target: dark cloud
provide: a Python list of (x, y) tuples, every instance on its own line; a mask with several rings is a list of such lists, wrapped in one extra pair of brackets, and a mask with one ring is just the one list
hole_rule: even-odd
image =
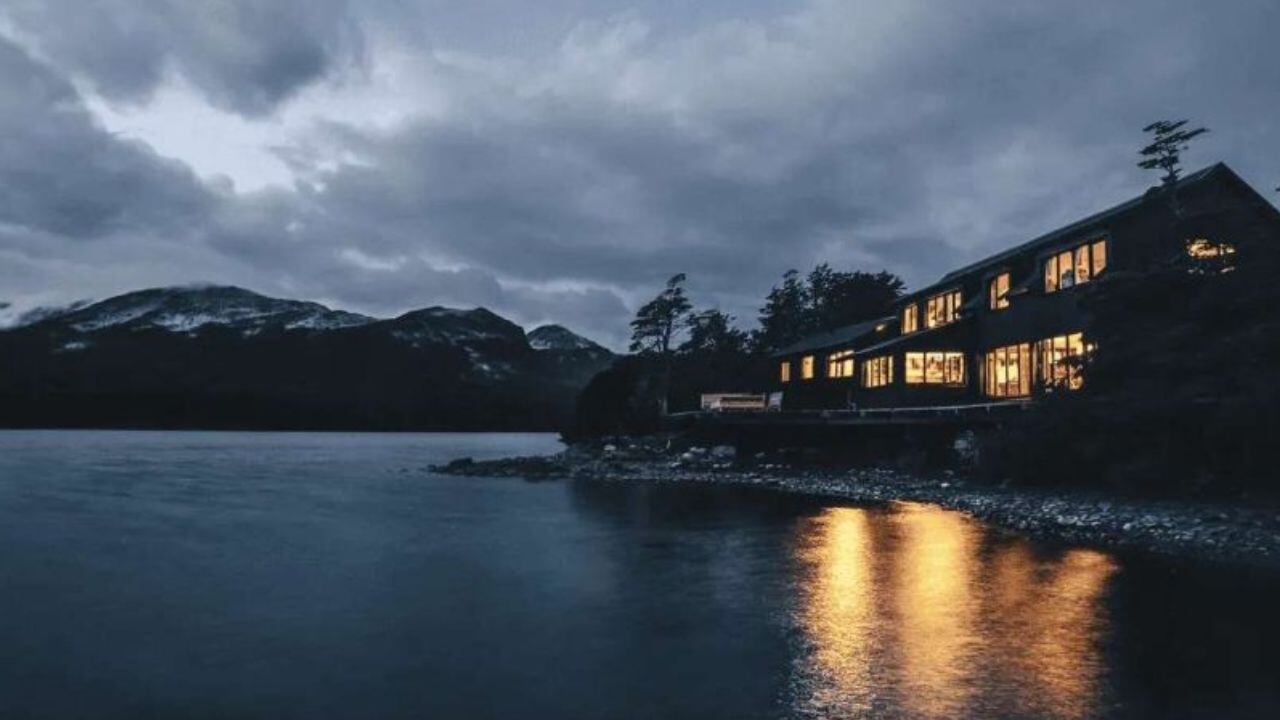
[(20, 34), (31, 39), (38, 51), (66, 69), (86, 77), (108, 98), (144, 103), (170, 70), (178, 72), (217, 106), (250, 115), (264, 114), (294, 93), (339, 68), (360, 62), (364, 37), (345, 0), (203, 0), (191, 3), (185, 0), (10, 0), (4, 14)]
[[(0, 297), (32, 296), (37, 280), (95, 291), (138, 285), (212, 279), (386, 315), (429, 304), (490, 307), (521, 322), (559, 321), (620, 347), (628, 313), (673, 272), (688, 272), (696, 298), (750, 320), (763, 294), (788, 268), (808, 269), (817, 263), (901, 273), (913, 286), (929, 282), (949, 269), (1140, 192), (1151, 180), (1132, 165), (1141, 127), (1154, 118), (1190, 116), (1214, 129), (1186, 159), (1193, 166), (1225, 159), (1261, 188), (1276, 185), (1280, 67), (1265, 56), (1280, 10), (1272, 1), (1081, 3), (1067, 9), (983, 0), (951, 6), (928, 2), (715, 3), (695, 16), (660, 2), (610, 19), (568, 0), (537, 6), (544, 23), (522, 23), (531, 7), (504, 15), (495, 4), (289, 2), (181, 4), (96, 3), (66, 24), (49, 20), (68, 0), (6, 6), (19, 45), (0, 45), (0, 96), (13, 111), (0, 118), (0, 256)], [(308, 103), (321, 120), (275, 143), (275, 151), (298, 179), (294, 186), (237, 194), (99, 126), (68, 78), (87, 77), (108, 102), (145, 102), (171, 68), (196, 88), (206, 102), (251, 117)], [(385, 74), (422, 93), (420, 106), (391, 123), (370, 121), (397, 93), (325, 107), (316, 83), (366, 61), (368, 71), (342, 76), (346, 87), (375, 86)], [(449, 45), (449, 27), (476, 41)], [(500, 37), (520, 37), (519, 48), (501, 48)], [(467, 35), (468, 17), (490, 30)], [(539, 43), (529, 39), (534, 27), (550, 28)]]

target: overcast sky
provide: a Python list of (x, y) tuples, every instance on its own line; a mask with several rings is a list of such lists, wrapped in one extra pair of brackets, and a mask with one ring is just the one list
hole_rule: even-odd
[(632, 310), (674, 272), (686, 272), (697, 303), (724, 308), (750, 324), (762, 297), (784, 271), (826, 261), (846, 269), (892, 270), (919, 287), (951, 268), (1141, 192), (1153, 179), (1133, 165), (1143, 126), (1154, 119), (1188, 117), (1211, 128), (1185, 160), (1191, 169), (1224, 159), (1260, 190), (1280, 186), (1280, 3), (1275, 0), (1157, 0), (1055, 3), (783, 0), (199, 0), (5, 0), (0, 6), (0, 299), (21, 307), (100, 297), (148, 286), (214, 281), (384, 316), (427, 305), (486, 306), (526, 326), (552, 320), (618, 347)]

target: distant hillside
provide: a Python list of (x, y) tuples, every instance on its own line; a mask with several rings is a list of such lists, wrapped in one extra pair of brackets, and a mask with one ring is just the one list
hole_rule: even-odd
[(612, 353), (565, 330), (531, 333), (485, 309), (461, 310), (433, 307), (385, 320), (334, 310), (316, 303), (270, 298), (236, 287), (199, 286), (142, 290), (90, 304), (25, 314), (10, 329), (0, 331), (0, 427), (200, 427), (204, 428), (438, 430), (559, 429), (571, 416), (575, 397), (595, 373), (612, 363)]

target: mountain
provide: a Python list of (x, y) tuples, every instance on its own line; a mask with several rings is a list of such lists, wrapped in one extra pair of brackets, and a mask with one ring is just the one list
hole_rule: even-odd
[(604, 350), (601, 346), (590, 340), (574, 333), (561, 325), (549, 324), (538, 327), (529, 332), (527, 336), (530, 344), (534, 349), (545, 350), (549, 349), (560, 350)]
[(613, 354), (586, 339), (535, 347), (521, 327), (485, 309), (463, 310), (433, 307), (381, 319), (331, 309), (317, 303), (271, 298), (236, 287), (191, 286), (142, 290), (92, 303), (51, 311), (0, 332), (0, 426), (423, 430), (559, 429), (570, 417), (576, 396), (594, 374), (613, 362)]

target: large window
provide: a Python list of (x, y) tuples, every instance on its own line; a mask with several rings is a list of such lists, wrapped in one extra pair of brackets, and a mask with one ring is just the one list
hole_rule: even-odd
[(801, 378), (804, 380), (812, 380), (815, 375), (815, 359), (813, 355), (809, 355), (802, 358), (801, 363)]
[(1065, 387), (1078, 390), (1083, 384), (1082, 365), (1088, 353), (1092, 352), (1094, 346), (1085, 343), (1082, 333), (1074, 333), (1067, 335), (1057, 336), (1038, 341), (1037, 346), (1039, 379), (1047, 387)]
[(830, 378), (852, 378), (854, 374), (854, 354), (853, 350), (845, 350), (830, 354), (827, 359), (828, 363), (827, 376)]
[(1009, 301), (1007, 296), (1010, 289), (1010, 283), (1011, 277), (1009, 272), (1004, 272), (991, 279), (989, 286), (989, 308), (993, 310), (999, 310), (1009, 307)]
[(958, 318), (958, 314), (962, 301), (961, 291), (957, 289), (929, 298), (926, 302), (926, 328), (935, 328), (953, 322)]
[(862, 386), (868, 388), (884, 387), (893, 383), (893, 356), (885, 355), (866, 359), (862, 361)]
[(917, 331), (919, 326), (919, 309), (918, 304), (914, 302), (904, 308), (902, 313), (901, 334), (908, 334)]
[(1033, 356), (1031, 343), (1024, 343), (989, 350), (985, 355), (984, 372), (984, 393), (990, 397), (1022, 397), (1031, 395), (1032, 369)]
[(963, 353), (954, 351), (937, 351), (933, 352), (905, 352), (905, 381), (909, 384), (923, 384), (961, 386), (965, 385), (965, 365)]
[(785, 383), (790, 382), (791, 378), (791, 361), (784, 361), (780, 363), (780, 382)]
[(1089, 281), (1106, 269), (1108, 251), (1106, 239), (1102, 239), (1089, 243), (1085, 243), (1052, 256), (1045, 261), (1044, 272), (1045, 292), (1050, 293), (1069, 288)]

